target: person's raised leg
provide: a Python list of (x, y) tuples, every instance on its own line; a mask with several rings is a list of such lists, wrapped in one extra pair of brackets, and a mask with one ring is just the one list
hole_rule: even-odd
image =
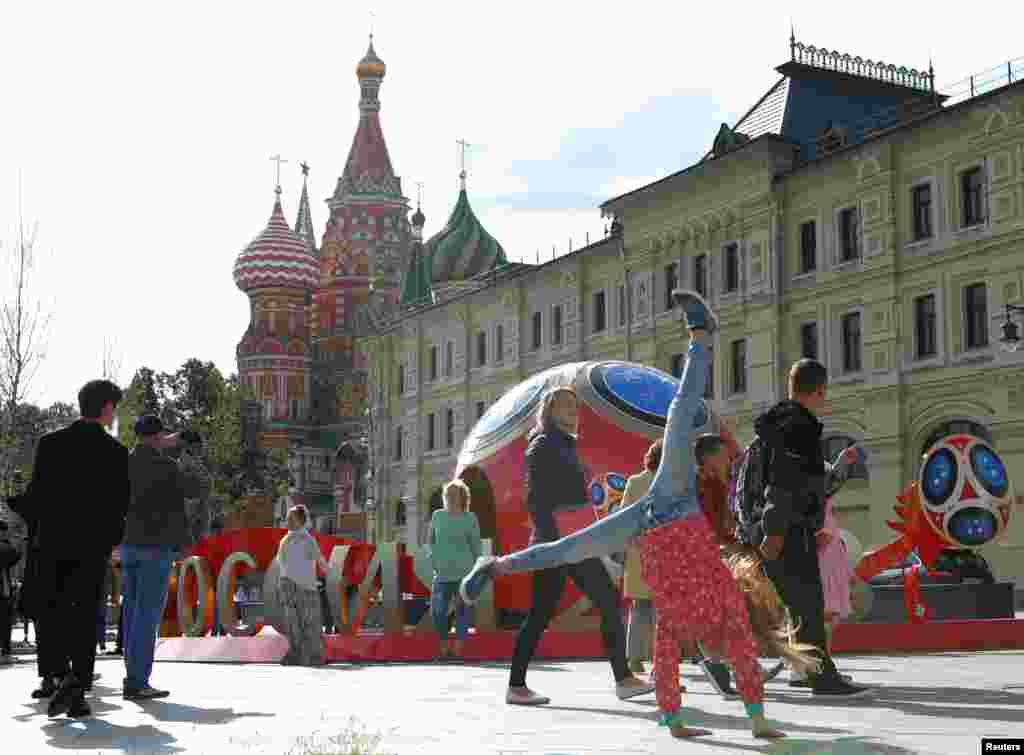
[(497, 575), (529, 572), (555, 568), (581, 562), (588, 559), (609, 556), (624, 550), (627, 542), (641, 532), (645, 515), (641, 501), (636, 504), (620, 509), (589, 526), (552, 542), (540, 543), (502, 557), (482, 557), (461, 582), (460, 595), (468, 605), (474, 604), (487, 586)]

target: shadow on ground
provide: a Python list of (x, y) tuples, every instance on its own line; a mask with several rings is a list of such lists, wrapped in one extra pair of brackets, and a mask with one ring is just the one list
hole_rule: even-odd
[[(712, 713), (688, 706), (684, 709), (687, 724), (698, 728), (719, 729), (734, 731), (750, 731), (750, 719), (745, 715), (737, 716)], [(630, 710), (549, 705), (543, 706), (547, 709), (582, 712), (626, 718), (647, 720), (653, 722), (657, 720), (658, 714), (655, 703), (650, 701), (639, 701), (635, 704), (648, 708), (648, 710)], [(846, 734), (848, 730), (829, 727), (812, 726), (770, 719), (773, 725), (787, 732), (800, 732), (810, 734)]]
[(97, 717), (75, 721), (68, 719), (59, 719), (43, 726), (42, 730), (48, 736), (48, 747), (60, 749), (70, 749), (121, 750), (127, 753), (135, 753), (141, 751), (148, 753), (171, 753), (184, 752), (186, 748), (175, 744), (178, 740), (169, 733), (151, 725), (129, 726), (119, 726)]

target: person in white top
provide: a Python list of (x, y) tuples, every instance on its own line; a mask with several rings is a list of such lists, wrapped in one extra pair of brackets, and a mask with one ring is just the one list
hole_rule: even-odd
[(301, 504), (290, 509), (287, 516), (289, 532), (281, 539), (276, 557), (280, 568), (279, 589), (289, 650), (281, 660), (282, 665), (320, 666), (325, 664), (322, 636), (322, 625), (321, 606), (317, 589), (316, 568), (318, 563), (326, 574), (329, 565), (322, 555), (317, 541), (309, 532), (307, 526), (309, 518), (307, 509)]

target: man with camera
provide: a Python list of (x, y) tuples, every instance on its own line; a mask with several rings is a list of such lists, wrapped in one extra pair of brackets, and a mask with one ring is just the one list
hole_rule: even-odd
[(126, 670), (123, 691), (124, 699), (140, 701), (165, 697), (170, 693), (150, 687), (156, 638), (167, 595), (172, 564), (181, 551), (191, 543), (185, 504), (186, 498), (200, 498), (203, 494), (204, 476), (197, 473), (195, 460), (183, 465), (170, 456), (169, 451), (196, 444), (199, 440), (195, 432), (169, 433), (157, 415), (142, 415), (133, 427), (139, 440), (129, 463), (132, 491), (121, 550), (123, 646)]

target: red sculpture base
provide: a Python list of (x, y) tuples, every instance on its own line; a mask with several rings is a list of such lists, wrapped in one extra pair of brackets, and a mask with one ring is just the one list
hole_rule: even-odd
[[(847, 624), (836, 627), (833, 640), (835, 653), (901, 653), (1017, 649), (1024, 649), (1024, 619), (991, 619), (986, 620), (940, 621), (917, 624)], [(287, 639), (268, 628), (256, 637), (160, 638), (155, 660), (166, 661), (251, 663), (271, 663), (279, 661), (287, 649)], [(325, 635), (324, 640), (328, 662), (425, 662), (435, 658), (439, 642), (432, 633), (410, 632), (401, 635), (367, 631), (355, 636)], [(604, 652), (599, 632), (570, 632), (548, 631), (543, 636), (535, 658), (603, 658)], [(497, 631), (480, 634), (472, 633), (465, 646), (465, 660), (503, 662), (511, 659), (516, 632)]]

